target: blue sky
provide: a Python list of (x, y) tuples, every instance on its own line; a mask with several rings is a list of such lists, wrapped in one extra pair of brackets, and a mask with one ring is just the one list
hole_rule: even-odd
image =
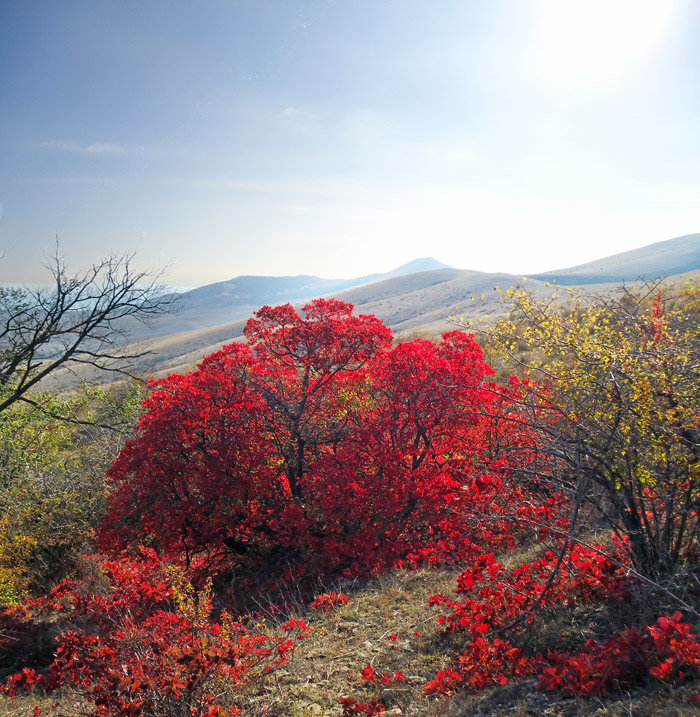
[(420, 256), (431, 255), (458, 268), (521, 273), (557, 268), (700, 230), (700, 4), (687, 0), (230, 0), (3, 1), (0, 10), (0, 282), (41, 281), (43, 257), (59, 234), (68, 262), (77, 269), (110, 253), (135, 252), (139, 267), (169, 266), (167, 280), (174, 285), (196, 286), (242, 274), (314, 274), (340, 278), (387, 270)]

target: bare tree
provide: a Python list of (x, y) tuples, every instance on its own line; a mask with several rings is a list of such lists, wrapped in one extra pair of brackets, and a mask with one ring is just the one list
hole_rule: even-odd
[(133, 269), (133, 255), (110, 257), (95, 264), (82, 274), (70, 275), (61, 254), (57, 251), (48, 259), (47, 266), (53, 276), (53, 285), (50, 289), (0, 288), (0, 412), (18, 401), (34, 403), (31, 393), (43, 379), (60, 368), (87, 365), (107, 371), (129, 375), (129, 363), (146, 352), (131, 352), (125, 348), (125, 336), (130, 322), (136, 320), (145, 322), (169, 310), (172, 304), (171, 296), (164, 293), (158, 283), (159, 275)]

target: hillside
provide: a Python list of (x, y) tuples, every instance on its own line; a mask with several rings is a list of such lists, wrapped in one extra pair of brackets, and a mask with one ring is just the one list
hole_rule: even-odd
[(700, 232), (659, 242), (634, 250), (621, 253), (569, 268), (532, 275), (532, 278), (568, 286), (611, 282), (616, 283), (657, 279), (700, 269)]
[[(336, 296), (363, 307), (364, 313), (375, 313), (397, 331), (429, 327), (435, 330), (444, 325), (444, 317), (477, 311), (492, 312), (497, 308), (492, 300), (473, 304), (470, 297), (492, 291), (497, 284), (505, 287), (521, 280), (521, 276), (454, 269), (430, 257), (415, 260), (384, 273), (375, 273), (350, 279), (329, 279), (311, 275), (289, 276), (241, 276), (194, 289), (177, 297), (177, 311), (147, 328), (133, 327), (133, 338), (142, 339), (223, 325), (246, 319), (261, 306), (300, 302), (321, 296)], [(548, 282), (569, 286), (616, 284), (660, 278), (700, 270), (700, 233), (663, 241), (573, 267), (529, 275), (530, 285), (535, 288)]]
[[(334, 296), (350, 301), (367, 313), (375, 313), (397, 331), (444, 330), (446, 316), (498, 311), (497, 302), (488, 300), (473, 303), (471, 297), (491, 292), (495, 285), (506, 287), (521, 280), (521, 276), (454, 269), (430, 257), (414, 260), (385, 273), (375, 273), (350, 279), (331, 279), (308, 275), (274, 277), (244, 275), (191, 290), (176, 297), (176, 310), (148, 326), (134, 325), (129, 327), (130, 335), (137, 341), (213, 327), (221, 327), (247, 318), (261, 306), (301, 302), (320, 296)], [(700, 233), (656, 243), (636, 250), (604, 258), (586, 264), (528, 276), (530, 285), (535, 288), (548, 282), (569, 286), (612, 284), (669, 276), (700, 269)]]
[[(494, 287), (507, 288), (523, 280), (511, 275), (464, 271), (446, 268), (394, 277), (350, 290), (331, 294), (335, 298), (355, 304), (357, 314), (374, 314), (390, 327), (395, 334), (406, 336), (416, 333), (436, 336), (454, 326), (454, 318), (497, 315), (505, 309)], [(147, 375), (161, 375), (189, 370), (203, 357), (219, 349), (222, 345), (242, 338), (246, 320), (241, 319), (216, 326), (195, 328), (142, 340), (129, 346), (134, 353), (149, 352), (137, 364), (137, 372)], [(59, 373), (47, 387), (58, 387), (53, 381), (65, 381), (65, 385), (75, 385), (75, 376), (66, 371)], [(545, 282), (528, 280), (528, 286), (539, 293), (548, 292)], [(81, 375), (88, 381), (99, 380), (98, 369), (91, 369)]]
[[(110, 468), (108, 482), (72, 451), (86, 448), (84, 425), (53, 426), (53, 433), (17, 431), (20, 421), (5, 422), (6, 449), (22, 468), (5, 494), (6, 546), (22, 546), (13, 537), (27, 535), (32, 551), (6, 550), (1, 565), (11, 608), (0, 615), (0, 679), (11, 675), (0, 695), (0, 715), (52, 714), (151, 717), (198, 714), (202, 717), (320, 715), (495, 715), (682, 717), (696, 713), (700, 697), (696, 535), (698, 376), (696, 329), (700, 286), (650, 301), (602, 299), (562, 315), (555, 301), (524, 303), (517, 324), (494, 329), (493, 343), (504, 351), (486, 362), (473, 336), (393, 344), (390, 332), (375, 319), (319, 300), (307, 319), (271, 309), (269, 325), (248, 332), (255, 353), (232, 346), (185, 375), (173, 375), (152, 395), (136, 431), (131, 423), (94, 436), (89, 460)], [(444, 270), (384, 281), (368, 299), (390, 300), (396, 291), (430, 285), (445, 293), (462, 274)], [(532, 357), (533, 382), (493, 383), (491, 367), (508, 366), (514, 340), (521, 344), (518, 362)], [(62, 573), (77, 577), (57, 587), (52, 562), (58, 537), (73, 551)], [(84, 519), (90, 493), (110, 496), (106, 512)], [(95, 535), (99, 525), (100, 554), (84, 560), (82, 534)], [(675, 451), (650, 452), (647, 446), (658, 437), (674, 439)], [(125, 393), (96, 415), (122, 416)], [(584, 488), (575, 464), (585, 450), (590, 481)], [(41, 596), (24, 607), (14, 605), (19, 589)], [(631, 531), (643, 516), (652, 530)], [(43, 485), (36, 481), (36, 467), (46, 466)], [(55, 648), (43, 637), (62, 633)], [(685, 490), (690, 500), (667, 500)], [(220, 337), (203, 329), (202, 342)], [(601, 498), (615, 508), (599, 512)], [(56, 441), (66, 429), (73, 441)]]
[[(425, 685), (438, 671), (449, 666), (456, 652), (465, 647), (465, 637), (459, 633), (445, 634), (438, 623), (436, 609), (430, 605), (429, 597), (438, 592), (457, 597), (455, 586), (461, 569), (452, 565), (435, 569), (397, 570), (372, 580), (346, 580), (332, 586), (348, 595), (350, 603), (328, 613), (317, 612), (297, 597), (288, 612), (312, 626), (310, 637), (300, 644), (297, 652), (276, 681), (254, 682), (254, 689), (247, 690), (247, 708), (243, 713), (249, 717), (300, 715), (342, 717), (340, 698), (350, 696), (366, 704), (376, 700), (387, 706), (384, 717), (464, 717), (468, 715), (527, 717), (591, 717), (689, 717), (697, 713), (691, 696), (698, 683), (660, 688), (656, 685), (595, 700), (538, 690), (536, 675), (508, 685), (491, 685), (479, 692), (463, 690), (448, 698), (425, 695)], [(528, 644), (542, 650), (580, 644), (586, 639), (599, 639), (609, 633), (610, 625), (634, 619), (635, 605), (619, 608), (604, 605), (561, 606), (549, 611), (527, 635)], [(24, 717), (38, 706), (48, 712), (56, 705), (64, 717), (75, 713), (76, 695), (45, 698), (30, 693), (11, 701), (0, 698), (1, 717)], [(387, 671), (401, 671), (407, 679), (399, 683), (365, 682), (360, 676), (368, 664)], [(502, 556), (503, 563), (515, 567), (538, 553), (532, 548), (519, 548)], [(265, 611), (266, 633), (273, 635), (276, 626), (285, 620)], [(86, 700), (80, 706), (87, 711), (89, 704)]]
[(176, 296), (176, 310), (173, 314), (162, 317), (148, 327), (131, 326), (132, 335), (137, 338), (151, 337), (221, 325), (247, 318), (262, 305), (276, 305), (289, 302), (296, 303), (397, 277), (433, 270), (448, 269), (447, 265), (429, 257), (414, 260), (385, 273), (378, 273), (347, 279), (329, 279), (310, 275), (288, 276), (255, 276), (245, 275), (197, 288)]
[[(159, 319), (155, 325), (134, 327), (130, 334), (138, 352), (149, 352), (136, 365), (137, 372), (146, 375), (165, 375), (188, 370), (202, 358), (227, 343), (241, 338), (246, 319), (263, 304), (298, 303), (318, 295), (331, 296), (354, 304), (358, 313), (376, 315), (402, 338), (417, 334), (436, 336), (454, 326), (454, 318), (495, 317), (504, 313), (505, 307), (496, 288), (506, 289), (522, 283), (538, 295), (551, 294), (551, 282), (574, 287), (592, 293), (605, 293), (615, 290), (622, 282), (633, 285), (636, 280), (668, 275), (670, 284), (689, 280), (700, 271), (700, 234), (692, 234), (566, 269), (524, 277), (503, 273), (488, 273), (450, 268), (431, 258), (418, 259), (384, 274), (375, 274), (351, 280), (331, 280), (310, 276), (286, 277), (241, 277), (195, 289), (181, 296), (177, 313)], [(78, 379), (72, 373), (65, 371), (53, 378), (47, 389), (76, 385)], [(97, 369), (80, 376), (91, 381), (100, 378)]]
[[(478, 314), (492, 314), (502, 309), (499, 294), (494, 291), (495, 287), (509, 288), (523, 279), (509, 274), (454, 270), (433, 271), (392, 279), (333, 295), (337, 298), (354, 303), (358, 312), (377, 315), (396, 333), (411, 331), (426, 331), (441, 332), (450, 326), (450, 317), (471, 316)], [(544, 282), (532, 281), (528, 283), (534, 290), (546, 288)]]

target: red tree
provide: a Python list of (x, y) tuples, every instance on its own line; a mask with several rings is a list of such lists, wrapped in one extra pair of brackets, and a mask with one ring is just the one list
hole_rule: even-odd
[(290, 305), (261, 308), (244, 330), (249, 345), (232, 344), (205, 359), (193, 373), (157, 381), (136, 437), (128, 443), (109, 473), (115, 488), (102, 534), (105, 546), (123, 548), (147, 535), (169, 556), (226, 564), (288, 546), (320, 556), (329, 567), (365, 571), (401, 561), (461, 555), (476, 535), (467, 529), (468, 517), (483, 513), (499, 489), (499, 466), (494, 464), (493, 443), (495, 432), (507, 443), (506, 431), (492, 418), (500, 395), (487, 380), (492, 373), (473, 338), (458, 331), (447, 334), (439, 346), (420, 339), (391, 348), (391, 332), (376, 317), (352, 315), (352, 305), (334, 300), (317, 300), (304, 307), (302, 317)]
[[(315, 467), (312, 477), (326, 523), (322, 540), (338, 558), (362, 554), (364, 567), (377, 567), (401, 560), (442, 559), (465, 554), (475, 537), (467, 525), (487, 494), (471, 489), (477, 475), (483, 480), (485, 435), (494, 396), (484, 381), (493, 373), (472, 337), (459, 332), (450, 332), (438, 346), (423, 339), (401, 344), (375, 358), (365, 382), (366, 401), (351, 411), (352, 429), (335, 451), (326, 453)], [(494, 497), (490, 490), (486, 502)]]
[(194, 556), (214, 561), (233, 550), (241, 550), (258, 539), (271, 517), (284, 508), (287, 490), (283, 478), (271, 463), (272, 445), (251, 427), (266, 407), (261, 397), (246, 378), (256, 367), (255, 357), (247, 346), (232, 343), (204, 360), (197, 371), (184, 375), (174, 375), (153, 384), (154, 392), (145, 404), (146, 411), (135, 438), (128, 443), (109, 472), (115, 488), (100, 538), (109, 547), (126, 547), (146, 535), (156, 536), (159, 547), (169, 555), (183, 555), (188, 565)]
[(306, 317), (300, 317), (290, 304), (274, 308), (263, 306), (247, 324), (244, 333), (258, 361), (257, 371), (251, 377), (253, 385), (265, 402), (268, 410), (260, 414), (260, 423), (274, 444), (282, 461), (292, 496), (298, 500), (303, 498), (302, 481), (310, 463), (322, 447), (336, 442), (344, 433), (345, 418), (339, 392), (347, 373), (357, 373), (368, 360), (391, 345), (391, 331), (374, 316), (352, 316), (352, 304), (335, 300), (317, 300), (302, 308)]

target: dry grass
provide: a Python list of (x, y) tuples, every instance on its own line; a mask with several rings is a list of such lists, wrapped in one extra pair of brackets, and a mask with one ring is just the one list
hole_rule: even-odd
[[(437, 716), (494, 715), (568, 717), (573, 715), (671, 717), (699, 714), (690, 697), (699, 684), (678, 688), (664, 687), (648, 688), (603, 699), (577, 699), (536, 690), (536, 679), (529, 679), (484, 691), (478, 695), (458, 694), (449, 700), (424, 696), (424, 686), (468, 642), (464, 634), (444, 635), (438, 628), (435, 611), (428, 606), (428, 597), (439, 592), (452, 595), (459, 570), (442, 568), (394, 572), (377, 580), (334, 585), (350, 596), (351, 603), (327, 614), (318, 613), (299, 601), (293, 615), (306, 620), (312, 626), (309, 638), (301, 643), (289, 663), (271, 675), (261, 674), (249, 684), (245, 695), (231, 695), (232, 700), (250, 717), (308, 717), (343, 714), (338, 697), (352, 697), (363, 702), (379, 698), (387, 707), (387, 715)], [(531, 653), (548, 649), (575, 650), (588, 638), (605, 639), (616, 630), (639, 619), (640, 604), (611, 603), (583, 606), (562, 606), (542, 614), (532, 630), (513, 639)], [(26, 717), (38, 705), (48, 709), (51, 703), (31, 696), (11, 701), (0, 699), (0, 717)], [(359, 671), (369, 663), (378, 673), (400, 671), (406, 675), (406, 681), (385, 685), (363, 682)], [(537, 548), (529, 546), (502, 557), (511, 567), (534, 558)], [(67, 717), (79, 714), (70, 698), (63, 698), (55, 712), (49, 709), (43, 714)], [(263, 630), (276, 631), (274, 618), (257, 618)]]
[[(352, 598), (349, 604), (324, 615), (311, 610), (299, 615), (311, 624), (310, 638), (302, 643), (287, 669), (277, 673), (275, 681), (265, 686), (265, 694), (251, 700), (250, 714), (291, 715), (341, 714), (338, 697), (352, 696), (361, 702), (379, 698), (388, 706), (387, 713), (422, 715), (431, 713), (432, 708), (422, 688), (450, 658), (450, 649), (441, 649), (434, 613), (427, 602), (430, 595), (453, 588), (458, 570), (441, 569), (397, 572), (366, 585), (344, 586), (343, 590)], [(378, 673), (401, 671), (407, 680), (386, 686), (362, 681), (360, 670), (367, 665), (372, 665)]]
[[(385, 703), (388, 715), (496, 715), (565, 717), (571, 715), (598, 715), (602, 717), (662, 715), (666, 717), (699, 714), (690, 697), (699, 684), (680, 687), (652, 687), (604, 699), (579, 699), (538, 691), (535, 678), (484, 691), (477, 695), (455, 695), (449, 700), (424, 696), (424, 685), (463, 648), (468, 640), (464, 634), (443, 634), (437, 625), (436, 612), (428, 606), (428, 597), (436, 593), (453, 594), (458, 569), (426, 569), (413, 572), (398, 571), (363, 586), (343, 586), (352, 603), (326, 615), (300, 609), (299, 613), (312, 627), (310, 639), (302, 643), (291, 664), (247, 704), (246, 714), (283, 716), (341, 715), (338, 697), (350, 696), (362, 702), (377, 699)], [(588, 638), (604, 640), (623, 627), (637, 622), (642, 604), (611, 602), (584, 606), (562, 606), (543, 613), (530, 631), (511, 638), (530, 653), (552, 650), (578, 650)], [(359, 671), (369, 663), (378, 673), (400, 671), (406, 675), (407, 681), (386, 686), (362, 681)], [(541, 548), (531, 545), (501, 557), (511, 567), (534, 559)]]
[(67, 696), (52, 696), (50, 700), (33, 694), (20, 696), (12, 700), (0, 698), (0, 717), (34, 717), (37, 706), (41, 711), (41, 717), (75, 717), (79, 715), (88, 714), (89, 705), (80, 698)]

